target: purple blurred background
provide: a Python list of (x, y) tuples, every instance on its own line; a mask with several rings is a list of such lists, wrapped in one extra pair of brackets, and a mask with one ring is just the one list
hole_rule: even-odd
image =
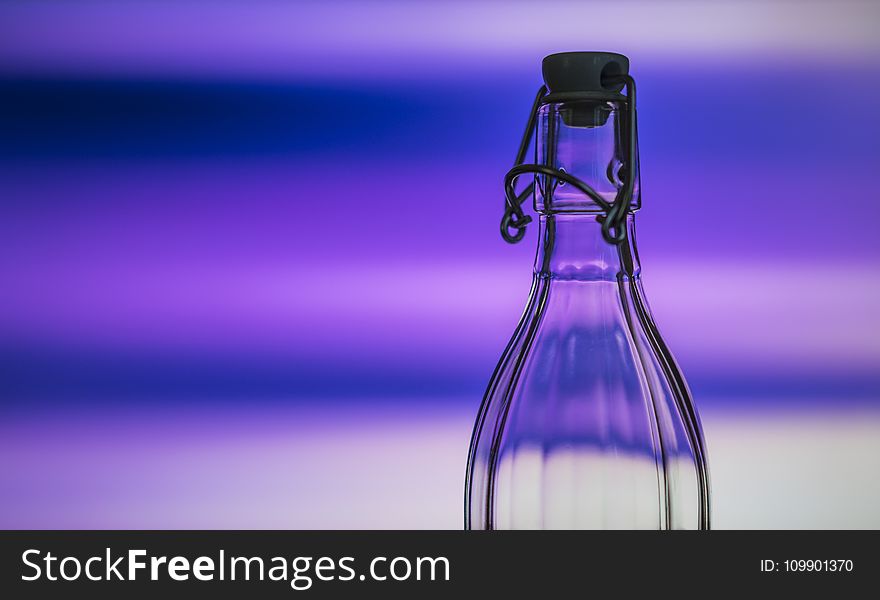
[(391, 2), (5, 2), (0, 9), (0, 528), (460, 527), (464, 468), (470, 430), (485, 384), (525, 302), (536, 240), (534, 230), (515, 248), (500, 240), (501, 178), (512, 160), (546, 53), (577, 48), (628, 53), (639, 85), (643, 205), (638, 230), (646, 289), (660, 325), (687, 375), (705, 421), (718, 527), (880, 527), (880, 195), (875, 184), (880, 126), (880, 8), (872, 2), (605, 2), (601, 3)]

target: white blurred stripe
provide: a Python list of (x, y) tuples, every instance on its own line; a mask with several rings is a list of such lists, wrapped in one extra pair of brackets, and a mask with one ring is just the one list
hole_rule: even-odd
[(348, 1), (289, 3), (261, 0), (249, 2), (206, 2), (191, 0), (158, 3), (93, 0), (73, 3), (47, 0), (36, 2), (4, 2), (0, 7), (0, 72), (83, 72), (87, 73), (255, 76), (373, 76), (390, 72), (416, 78), (434, 76), (443, 70), (533, 65), (545, 53), (575, 49), (611, 49), (625, 52), (641, 62), (676, 57), (692, 62), (720, 57), (760, 59), (762, 63), (773, 63), (774, 58), (799, 57), (832, 65), (877, 61), (880, 38), (875, 31), (880, 18), (880, 3), (851, 1), (831, 2), (642, 1), (622, 2), (360, 2)]
[[(479, 398), (473, 398), (469, 409), (461, 400), (447, 407), (414, 402), (391, 409), (364, 402), (360, 408), (335, 406), (299, 408), (253, 404), (236, 409), (212, 406), (188, 411), (158, 404), (147, 412), (113, 413), (86, 408), (71, 414), (39, 414), (0, 422), (0, 461), (6, 489), (16, 492), (0, 496), (0, 528), (195, 528), (390, 529), (461, 528), (464, 471), (469, 437)], [(703, 411), (712, 480), (714, 527), (722, 529), (793, 529), (880, 528), (880, 411), (846, 408), (830, 397), (821, 411), (769, 412), (757, 406), (736, 413)]]

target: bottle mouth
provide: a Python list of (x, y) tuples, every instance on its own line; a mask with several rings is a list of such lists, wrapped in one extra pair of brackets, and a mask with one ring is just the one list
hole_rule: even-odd
[[(536, 163), (551, 169), (546, 174), (539, 172), (535, 178), (535, 209), (542, 213), (570, 213), (603, 214), (616, 202), (626, 186), (628, 176), (625, 153), (622, 144), (625, 113), (622, 102), (582, 100), (544, 104), (538, 111), (538, 137)], [(639, 209), (638, 184), (636, 184), (629, 212)], [(579, 182), (589, 187), (588, 194), (578, 186)], [(569, 181), (554, 175), (558, 173), (570, 176)]]
[[(602, 236), (610, 245), (618, 245), (626, 241), (626, 229), (621, 226), (627, 215), (639, 208), (635, 81), (629, 74), (629, 61), (625, 56), (614, 53), (588, 52), (567, 52), (546, 56), (541, 66), (545, 82), (536, 95), (514, 165), (505, 175), (504, 182), (506, 204), (501, 223), (502, 237), (511, 244), (521, 241), (530, 218), (520, 208), (529, 195), (533, 195), (537, 211), (545, 214), (570, 212), (607, 215), (603, 221)], [(593, 146), (573, 143), (577, 131), (598, 132), (593, 141)], [(535, 164), (526, 163), (526, 155), (533, 132), (538, 139)], [(535, 177), (535, 181), (520, 193), (516, 189), (517, 178), (528, 173)], [(568, 195), (560, 189), (568, 183), (576, 192)], [(597, 151), (597, 142), (605, 146)], [(609, 106), (621, 107), (616, 111)]]

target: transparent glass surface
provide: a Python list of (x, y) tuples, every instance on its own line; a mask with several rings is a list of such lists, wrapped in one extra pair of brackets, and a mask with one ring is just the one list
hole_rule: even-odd
[[(547, 104), (540, 108), (538, 116), (536, 162), (564, 170), (586, 182), (608, 202), (613, 202), (626, 174), (621, 140), (626, 136), (625, 127), (626, 122), (617, 102), (595, 102), (579, 101)], [(538, 177), (537, 193), (535, 198), (536, 210), (544, 212), (601, 212), (601, 208), (572, 186), (544, 177)], [(632, 209), (637, 210), (640, 206), (640, 186), (637, 172), (632, 203)], [(581, 126), (582, 121), (590, 122), (590, 126)]]
[[(466, 479), (465, 526), (470, 529), (706, 529), (710, 528), (708, 472), (700, 422), (683, 375), (661, 337), (645, 298), (635, 240), (635, 213), (627, 216), (628, 242), (616, 247), (603, 239), (594, 204), (545, 182), (535, 199), (540, 211), (539, 243), (530, 295), (523, 315), (489, 383), (473, 432)], [(555, 165), (566, 164), (580, 177), (603, 192), (619, 183), (613, 169), (598, 169), (594, 163), (615, 164), (614, 110), (602, 124), (556, 136), (564, 142), (563, 152), (548, 151), (548, 122), (556, 121), (557, 134), (569, 127), (560, 120), (558, 109), (544, 107), (540, 116), (538, 158)], [(581, 138), (595, 142), (579, 144)]]

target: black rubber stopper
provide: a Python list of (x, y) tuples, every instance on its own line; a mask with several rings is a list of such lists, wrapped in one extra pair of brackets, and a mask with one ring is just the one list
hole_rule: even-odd
[(606, 52), (565, 52), (549, 55), (542, 60), (542, 71), (544, 80), (550, 94), (560, 94), (592, 92), (599, 93), (620, 92), (624, 83), (608, 81), (613, 76), (629, 73), (629, 59), (622, 54)]
[(625, 85), (613, 77), (629, 73), (629, 59), (622, 54), (606, 52), (565, 52), (550, 55), (544, 58), (542, 64), (543, 77), (549, 93), (545, 100), (553, 102), (562, 102), (559, 111), (566, 125), (578, 127), (594, 127), (604, 125), (610, 113), (606, 104), (607, 100), (615, 98)]

